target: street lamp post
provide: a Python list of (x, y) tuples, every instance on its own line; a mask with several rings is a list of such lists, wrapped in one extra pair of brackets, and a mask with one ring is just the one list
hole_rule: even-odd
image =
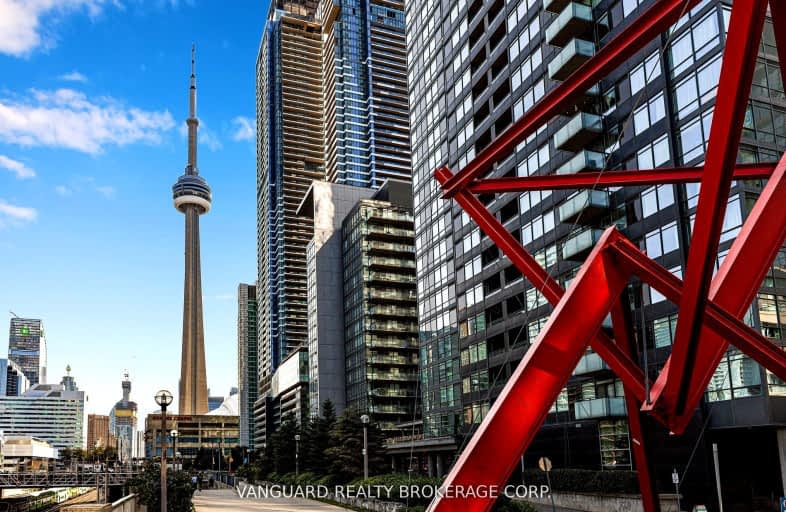
[(172, 394), (166, 390), (161, 390), (156, 393), (155, 398), (156, 403), (161, 407), (161, 427), (160, 431), (162, 452), (161, 457), (161, 512), (167, 512), (167, 437), (168, 433), (166, 425), (166, 414), (167, 406), (171, 404), (173, 400)]
[(363, 448), (364, 470), (364, 479), (369, 479), (368, 462), (368, 443), (367, 430), (370, 419), (369, 415), (363, 414), (360, 419), (363, 425)]
[(174, 428), (170, 433), (171, 436), (173, 441), (173, 454), (174, 462), (173, 467), (174, 471), (178, 471), (177, 464), (177, 443), (178, 431)]
[(300, 475), (299, 474), (299, 446), (300, 438), (301, 438), (299, 434), (295, 434), (294, 438), (296, 443), (295, 458), (296, 468), (296, 476)]

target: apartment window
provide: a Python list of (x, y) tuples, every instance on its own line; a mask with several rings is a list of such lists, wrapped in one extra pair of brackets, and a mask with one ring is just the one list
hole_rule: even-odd
[(459, 52), (457, 52), (453, 60), (453, 70), (454, 74), (459, 70), (462, 64), (466, 59), (469, 55), (469, 44), (465, 43)]
[(569, 406), (568, 393), (567, 388), (563, 388), (560, 392), (557, 398), (551, 408), (549, 412), (551, 413), (569, 411)]
[(662, 227), (660, 227), (650, 232), (645, 235), (645, 251), (650, 258), (656, 258), (675, 250), (679, 249), (679, 240), (676, 222), (672, 222)]
[[(710, 110), (703, 113), (695, 120), (680, 128), (678, 137), (683, 164), (686, 164), (696, 158), (703, 157), (706, 151), (706, 141), (708, 140), (711, 124), (713, 111)], [(745, 132), (745, 128), (743, 128), (743, 135)]]
[(455, 78), (456, 81), (453, 88), (453, 92), (455, 97), (459, 97), (465, 88), (470, 84), (471, 76), (471, 70), (467, 69), (460, 77)]
[(474, 287), (470, 289), (464, 294), (460, 295), (458, 298), (458, 309), (463, 310), (466, 308), (471, 307), (483, 301), (484, 299), (483, 288), (482, 284), (479, 284)]
[(517, 175), (522, 177), (525, 176), (530, 176), (536, 174), (541, 167), (546, 165), (549, 160), (549, 149), (548, 142), (533, 152), (519, 163), (517, 167)]
[(514, 30), (519, 21), (526, 19), (527, 11), (534, 5), (538, 3), (538, 0), (521, 0), (516, 6), (516, 8), (509, 13), (507, 20), (508, 33), (514, 32)]
[(555, 225), (553, 209), (540, 216), (535, 217), (532, 221), (526, 224), (521, 227), (522, 239), (522, 243), (526, 245), (546, 234), (552, 232)]
[(455, 119), (457, 124), (465, 115), (472, 113), (473, 103), (471, 94), (469, 94), (464, 98), (463, 102), (456, 104)]
[(534, 191), (522, 193), (519, 199), (520, 205), (520, 211), (523, 213), (529, 212), (528, 211), (544, 201), (552, 194), (551, 189), (546, 191)]
[(747, 356), (732, 349), (720, 363), (708, 385), (706, 395), (708, 401), (712, 402), (761, 395), (761, 378), (759, 365)]
[(771, 105), (753, 101), (747, 108), (743, 126), (743, 137), (762, 143), (775, 144), (779, 146), (786, 145), (786, 111), (779, 108), (775, 108)]
[(659, 185), (645, 190), (641, 195), (642, 209), (643, 217), (645, 218), (666, 208), (675, 202), (673, 189), (673, 185)]
[(535, 71), (542, 63), (542, 51), (540, 47), (538, 47), (531, 53), (529, 57), (522, 62), (519, 66), (513, 68), (511, 72), (511, 85), (513, 90), (516, 90), (524, 81), (532, 76)]
[(634, 116), (633, 121), (635, 134), (638, 136), (651, 126), (665, 117), (665, 108), (664, 95), (660, 93), (643, 105), (634, 111)]
[(469, 262), (462, 266), (458, 276), (463, 280), (468, 280), (480, 273), (481, 269), (481, 259), (479, 255)]
[[(538, 36), (540, 29), (540, 24), (539, 17), (535, 16), (529, 24), (522, 28), (517, 39), (509, 46), (509, 54), (511, 62)], [(508, 28), (510, 33), (515, 32), (509, 26)]]
[(714, 48), (719, 45), (720, 41), (717, 12), (713, 9), (683, 34), (672, 42), (670, 51), (672, 76), (676, 76), (690, 68), (695, 62)]
[(786, 98), (784, 94), (784, 87), (778, 62), (774, 62), (766, 59), (758, 58), (756, 65), (752, 85), (751, 95), (782, 101)]
[(513, 113), (514, 120), (519, 118), (527, 111), (539, 100), (544, 96), (545, 92), (544, 80), (541, 79), (523, 93), (521, 98), (514, 104)]
[(676, 313), (666, 317), (660, 318), (653, 321), (652, 326), (654, 345), (656, 348), (665, 347), (672, 345), (676, 331), (677, 317)]
[(661, 75), (661, 68), (659, 58), (659, 52), (655, 51), (645, 59), (645, 61), (637, 66), (631, 71), (629, 76), (631, 92), (631, 96), (634, 96), (645, 87), (647, 83), (652, 81)]
[(638, 169), (653, 169), (667, 163), (670, 159), (670, 153), (667, 134), (663, 136), (639, 150), (637, 153), (637, 163)]
[(722, 57), (721, 53), (718, 56), (684, 79), (675, 86), (675, 98), (676, 114), (678, 119), (683, 119), (700, 107), (715, 99), (719, 80)]
[(599, 437), (600, 441), (601, 462), (604, 469), (610, 469), (631, 468), (630, 443), (627, 420), (607, 420), (598, 422)]

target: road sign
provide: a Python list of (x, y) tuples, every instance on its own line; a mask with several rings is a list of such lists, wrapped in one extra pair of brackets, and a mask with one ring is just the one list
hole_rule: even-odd
[(541, 470), (545, 472), (550, 472), (552, 468), (552, 463), (548, 457), (541, 457), (539, 460), (538, 465)]
[(679, 476), (675, 468), (672, 473), (672, 481), (675, 485), (679, 484)]

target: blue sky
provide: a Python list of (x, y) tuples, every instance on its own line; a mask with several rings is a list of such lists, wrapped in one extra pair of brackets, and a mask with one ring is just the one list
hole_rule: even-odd
[[(183, 216), (172, 207), (171, 186), (183, 170), (186, 159), (185, 127), (191, 42), (197, 44), (198, 113), (200, 125), (199, 169), (213, 189), (213, 210), (201, 220), (202, 265), (208, 382), (212, 393), (225, 395), (236, 382), (236, 285), (256, 277), (255, 162), (255, 62), (268, 2), (201, 0), (186, 1), (100, 0), (0, 0), (0, 307), (4, 319), (10, 314), (44, 319), (49, 349), (49, 382), (58, 381), (69, 363), (79, 387), (88, 393), (87, 412), (106, 414), (121, 395), (121, 374), (127, 368), (133, 381), (132, 396), (145, 414), (156, 407), (152, 398), (157, 389), (168, 388), (177, 396), (181, 332), (183, 265)], [(7, 320), (0, 323), (0, 357), (7, 355)]]

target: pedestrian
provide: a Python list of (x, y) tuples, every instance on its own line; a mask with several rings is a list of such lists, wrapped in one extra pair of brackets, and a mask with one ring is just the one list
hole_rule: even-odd
[(196, 475), (192, 475), (191, 480), (192, 486), (198, 491), (200, 486), (198, 477)]
[(209, 488), (211, 488), (211, 490), (214, 486), (214, 477), (211, 475), (209, 479)]

